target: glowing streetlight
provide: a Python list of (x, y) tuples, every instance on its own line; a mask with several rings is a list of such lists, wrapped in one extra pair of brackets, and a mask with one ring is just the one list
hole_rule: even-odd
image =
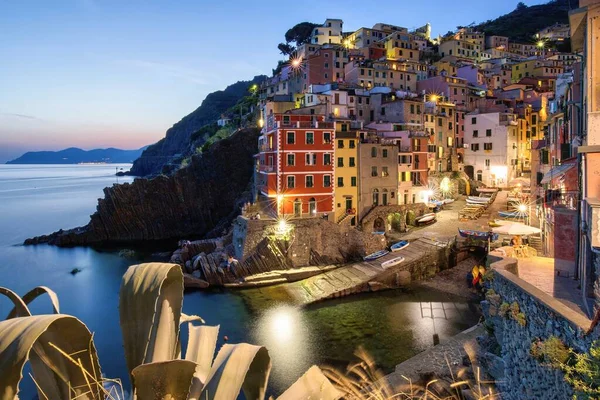
[(287, 223), (284, 219), (280, 219), (277, 224), (277, 232), (281, 234), (284, 234), (286, 231), (288, 227)]
[(351, 40), (349, 39), (345, 39), (343, 43), (346, 48), (350, 48), (352, 44)]
[(541, 41), (538, 41), (536, 45), (537, 45), (538, 48), (543, 49), (545, 45), (544, 41), (540, 40)]
[(261, 117), (258, 121), (258, 124), (260, 128), (264, 127), (264, 121)]
[(301, 57), (297, 57), (290, 60), (290, 65), (293, 67), (291, 68), (298, 69), (301, 65), (302, 61)]
[(527, 211), (527, 206), (524, 204), (520, 204), (518, 207), (518, 211), (522, 213), (526, 213)]
[(434, 102), (437, 102), (438, 98), (438, 96), (434, 94), (435, 95), (431, 95), (430, 98), (430, 100)]

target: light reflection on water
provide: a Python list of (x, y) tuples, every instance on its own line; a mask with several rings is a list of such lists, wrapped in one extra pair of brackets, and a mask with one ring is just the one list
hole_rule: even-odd
[(360, 346), (366, 349), (374, 358), (379, 368), (389, 373), (399, 363), (432, 346), (434, 334), (438, 334), (441, 342), (475, 324), (479, 317), (478, 308), (462, 299), (440, 292), (420, 289), (405, 291), (400, 290), (365, 294), (329, 301), (304, 309), (283, 304), (271, 304), (267, 301), (257, 303), (257, 297), (266, 296), (264, 291), (247, 291), (242, 294), (254, 307), (260, 304), (250, 324), (249, 341), (267, 347), (273, 363), (271, 388), (278, 393), (284, 390), (312, 365), (331, 365), (342, 369), (355, 360), (353, 353)]

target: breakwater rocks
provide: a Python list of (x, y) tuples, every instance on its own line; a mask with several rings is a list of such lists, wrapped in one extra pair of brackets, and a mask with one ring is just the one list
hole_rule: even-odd
[(253, 174), (253, 156), (257, 151), (259, 129), (244, 129), (225, 139), (217, 142), (203, 154), (193, 156), (190, 164), (169, 177), (161, 176), (151, 179), (136, 179), (133, 183), (117, 185), (104, 189), (105, 198), (98, 201), (97, 211), (92, 215), (88, 225), (70, 230), (62, 230), (51, 234), (25, 240), (25, 245), (44, 243), (60, 246), (119, 244), (137, 242), (166, 240), (184, 237), (198, 237), (206, 234), (215, 227), (233, 219), (243, 204), (250, 200), (249, 184)]

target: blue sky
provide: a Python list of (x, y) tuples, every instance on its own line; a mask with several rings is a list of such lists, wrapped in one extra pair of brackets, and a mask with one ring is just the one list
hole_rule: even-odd
[[(462, 25), (494, 18), (516, 8), (517, 0), (408, 1), (404, 0), (372, 2), (356, 1), (240, 1), (175, 0), (171, 1), (131, 0), (0, 0), (0, 163), (15, 157), (24, 151), (48, 149), (55, 150), (72, 146), (85, 148), (108, 147), (135, 148), (152, 143), (164, 136), (166, 129), (200, 105), (206, 95), (238, 80), (249, 79), (258, 74), (269, 74), (281, 57), (276, 47), (287, 29), (301, 21), (322, 22), (328, 17), (344, 19), (344, 31), (383, 22), (414, 28), (430, 22), (435, 36)], [(545, 1), (531, 0), (528, 5), (539, 4)]]

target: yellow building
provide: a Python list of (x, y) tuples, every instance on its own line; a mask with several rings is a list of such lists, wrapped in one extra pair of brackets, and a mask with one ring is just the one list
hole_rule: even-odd
[(512, 83), (516, 83), (520, 81), (524, 77), (534, 76), (534, 72), (536, 65), (536, 60), (529, 60), (518, 63), (512, 64), (512, 74), (511, 72)]
[(335, 221), (339, 222), (346, 219), (352, 225), (356, 225), (357, 221), (356, 209), (358, 208), (358, 179), (359, 175), (358, 162), (359, 131), (352, 129), (351, 121), (336, 121), (334, 173), (335, 179)]

